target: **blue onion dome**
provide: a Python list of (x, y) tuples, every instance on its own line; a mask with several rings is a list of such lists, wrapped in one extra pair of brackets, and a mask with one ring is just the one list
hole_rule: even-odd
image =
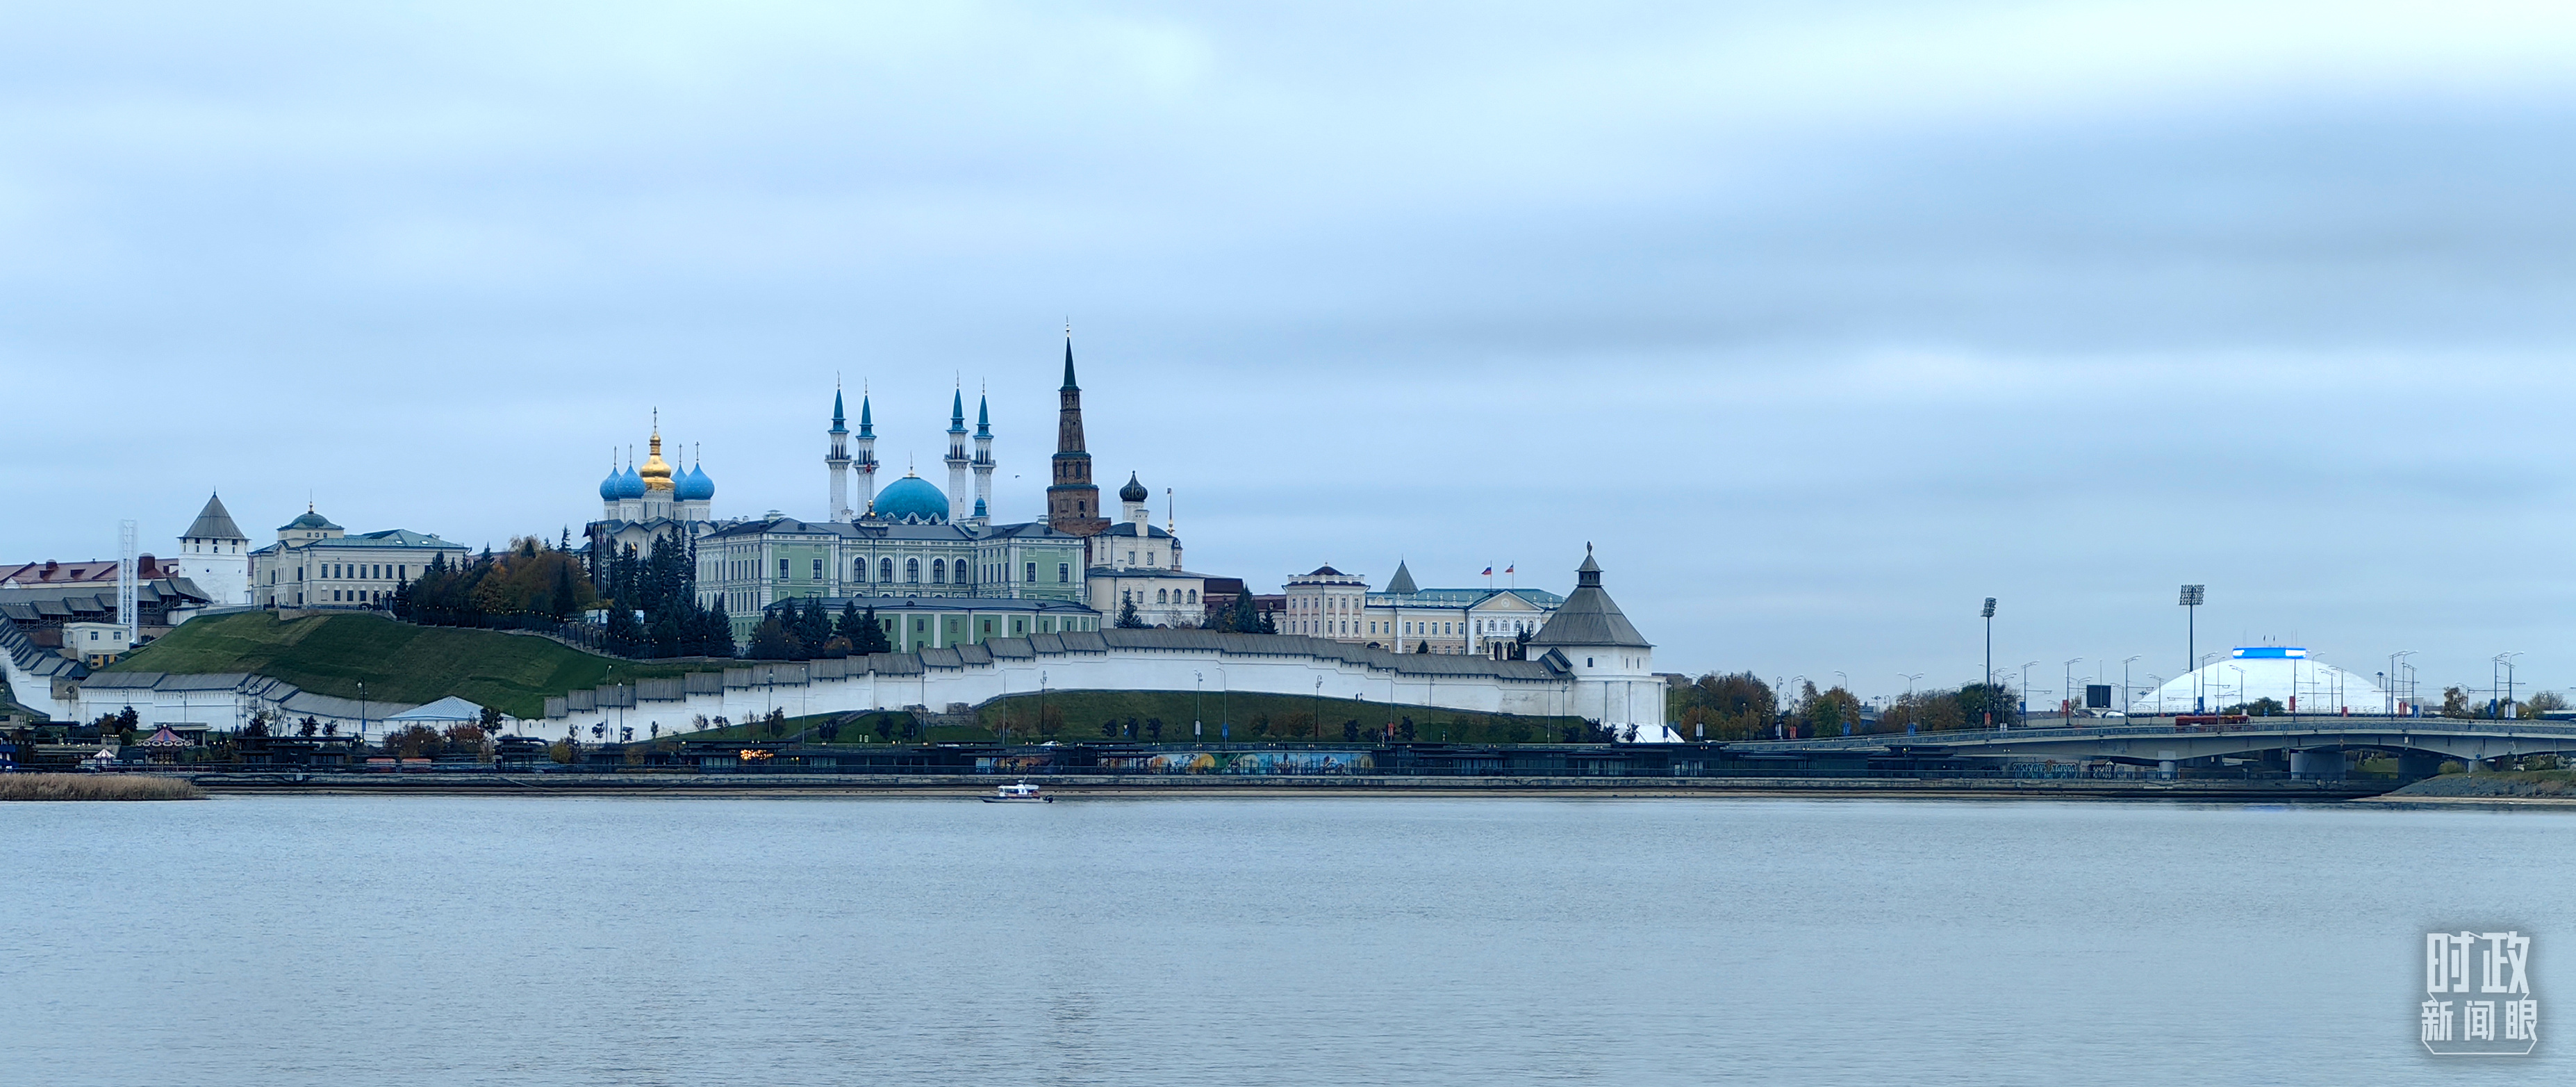
[(1131, 472), (1131, 479), (1120, 490), (1118, 494), (1122, 501), (1133, 503), (1147, 501), (1149, 493), (1136, 477), (1135, 473)]
[(693, 465), (688, 471), (679, 475), (674, 484), (675, 498), (681, 501), (698, 501), (711, 500), (714, 495), (715, 487), (711, 479), (703, 471), (702, 465)]
[(599, 488), (600, 497), (605, 501), (615, 501), (619, 499), (622, 476), (613, 466), (611, 471), (604, 479)]
[(915, 475), (909, 473), (888, 486), (876, 496), (873, 506), (876, 515), (885, 520), (901, 523), (928, 524), (946, 524), (950, 507), (948, 500), (938, 488)]
[(632, 465), (620, 473), (617, 480), (618, 499), (640, 499), (646, 495), (646, 482)]

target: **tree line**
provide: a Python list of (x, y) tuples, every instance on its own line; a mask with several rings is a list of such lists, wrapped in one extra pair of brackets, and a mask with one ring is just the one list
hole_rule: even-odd
[(606, 609), (603, 637), (584, 637), (584, 643), (626, 656), (641, 658), (696, 656), (732, 658), (738, 651), (720, 598), (711, 608), (697, 604), (695, 546), (675, 531), (654, 539), (642, 554), (632, 544), (585, 560), (570, 549), (568, 528), (557, 546), (532, 536), (515, 538), (505, 552), (485, 552), (453, 564), (443, 554), (434, 558), (418, 577), (398, 584), (391, 607), (395, 617), (422, 625), (517, 629), (547, 629), (570, 635), (594, 633), (578, 624), (585, 611)]
[(1671, 692), (1667, 718), (1685, 739), (1716, 741), (1783, 738), (1807, 738), (1869, 733), (1898, 733), (1987, 727), (1991, 710), (1993, 723), (2008, 723), (2018, 716), (2018, 698), (2008, 686), (1973, 683), (1949, 690), (1920, 690), (1892, 701), (1874, 722), (1866, 719), (1860, 698), (1839, 685), (1822, 691), (1807, 681), (1785, 702), (1769, 684), (1748, 672), (1721, 674), (1713, 672)]
[(892, 652), (892, 644), (872, 605), (863, 610), (854, 602), (846, 602), (837, 617), (819, 600), (807, 601), (791, 598), (774, 607), (753, 632), (747, 654), (751, 659), (770, 660), (833, 659)]

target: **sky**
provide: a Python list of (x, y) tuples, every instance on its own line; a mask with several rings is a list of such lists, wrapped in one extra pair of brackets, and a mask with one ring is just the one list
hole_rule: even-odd
[(991, 393), (1001, 519), (1041, 518), (1064, 328), (1071, 323), (1097, 479), (1108, 492), (1135, 472), (1176, 520), (1193, 569), (1266, 587), (1325, 563), (1382, 584), (1402, 559), (1422, 585), (1480, 586), (1485, 566), (1562, 593), (1589, 543), (1662, 670), (1808, 678), (1874, 695), (1975, 680), (1983, 667), (1979, 602), (1997, 596), (1994, 662), (2049, 701), (2076, 675), (2172, 678), (2189, 658), (2177, 584), (2208, 584), (2196, 645), (2295, 644), (2365, 676), (2408, 649), (2426, 687), (2488, 685), (2494, 655), (2513, 650), (2522, 688), (2576, 685), (2567, 413), (2576, 220), (2576, 6), (2534, 3), (2163, 3), (1208, 4), (966, 3), (9, 5), (0, 80), (0, 561), (112, 558), (120, 518), (167, 554), (210, 491), (262, 542), (307, 503), (356, 532), (403, 526), (479, 546), (592, 520), (599, 478), (652, 428), (703, 455), (719, 516), (824, 513), (823, 435), (835, 381), (873, 396), (881, 462), (940, 482), (950, 393)]

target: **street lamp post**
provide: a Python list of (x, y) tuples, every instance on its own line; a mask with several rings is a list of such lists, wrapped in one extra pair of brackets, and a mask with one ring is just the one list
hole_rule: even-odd
[(2130, 685), (2130, 667), (2136, 660), (2141, 659), (2139, 655), (2134, 655), (2123, 660), (2122, 711), (2122, 716), (2126, 719), (2133, 704), (2133, 691)]
[(1203, 737), (1202, 713), (1201, 709), (1203, 693), (1203, 673), (1194, 669), (1193, 733), (1194, 741)]
[(1915, 730), (1917, 708), (1913, 696), (1915, 682), (1923, 677), (1923, 673), (1900, 674), (1907, 682), (1908, 686), (1904, 704), (1907, 708), (1907, 719), (1908, 733), (1912, 734)]
[(2521, 651), (2510, 651), (2498, 656), (2504, 668), (2504, 699), (2497, 709), (2497, 718), (2501, 720), (2506, 706), (2510, 706), (2513, 700), (2514, 680), (2513, 670), (2514, 666), (2512, 658), (2525, 654)]
[(2037, 666), (2041, 662), (2031, 661), (2024, 664), (2021, 669), (2022, 673), (2021, 688), (2017, 696), (2018, 714), (2022, 723), (2026, 726), (2027, 716), (2028, 673), (2030, 669)]
[(2074, 705), (2072, 694), (2072, 665), (2081, 662), (2084, 658), (2076, 658), (2065, 662), (2065, 673), (2064, 686), (2061, 692), (2063, 696), (2062, 701), (2064, 719), (2071, 722)]
[[(1840, 670), (1835, 670), (1834, 674), (1838, 677), (1838, 687), (1849, 693), (1849, 682), (1847, 674)], [(1853, 730), (1853, 722), (1843, 722), (1844, 735), (1851, 735)]]

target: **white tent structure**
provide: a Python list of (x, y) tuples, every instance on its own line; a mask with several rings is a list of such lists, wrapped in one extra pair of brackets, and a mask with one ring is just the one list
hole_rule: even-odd
[(458, 697), (450, 696), (382, 719), (388, 728), (398, 730), (414, 725), (437, 727), (478, 722), (483, 708), (479, 705)]
[(2269, 697), (2291, 713), (2303, 715), (2381, 715), (2406, 712), (2370, 678), (2310, 658), (2305, 647), (2236, 647), (2228, 658), (2213, 662), (2168, 682), (2134, 701), (2129, 712), (2134, 715), (2213, 713)]

